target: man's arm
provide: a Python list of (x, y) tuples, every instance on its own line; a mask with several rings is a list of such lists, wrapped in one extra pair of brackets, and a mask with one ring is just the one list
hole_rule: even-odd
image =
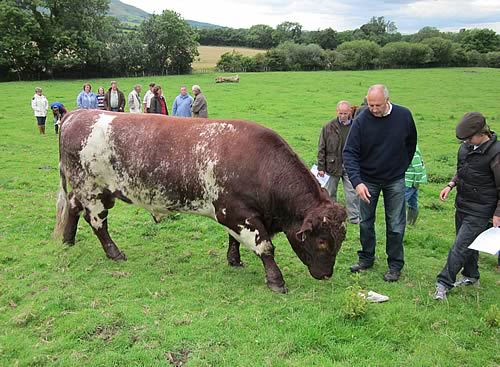
[[(120, 91), (119, 94), (120, 92), (119, 98), (119, 102), (121, 102), (120, 106), (119, 107), (119, 111), (122, 111), (123, 113), (125, 106), (125, 100), (124, 93)], [(121, 99), (120, 97), (121, 95)]]
[(172, 110), (172, 115), (175, 116), (176, 116), (177, 110), (177, 98), (175, 98), (173, 103)]
[(344, 167), (354, 188), (362, 183), (360, 175), (360, 166), (361, 144), (361, 134), (359, 120), (355, 119), (353, 123), (348, 135), (343, 152), (343, 161)]
[(500, 226), (500, 154), (497, 154), (490, 164), (490, 167), (493, 173), (495, 182), (495, 185), (497, 189), (497, 205), (493, 218), (493, 226), (496, 227)]
[(134, 96), (132, 92), (130, 92), (128, 96), (128, 100), (129, 110), (131, 109), (134, 104)]
[(202, 107), (201, 98), (195, 98), (192, 105), (192, 112), (194, 113), (198, 113)]
[(416, 127), (410, 111), (409, 113), (409, 134), (406, 140), (406, 144), (408, 155), (408, 161), (410, 165), (415, 153), (417, 142), (417, 132)]
[(326, 132), (325, 134), (326, 127), (323, 127), (320, 134), (318, 145), (317, 161), (318, 165), (318, 171), (322, 171), (325, 172), (326, 170)]

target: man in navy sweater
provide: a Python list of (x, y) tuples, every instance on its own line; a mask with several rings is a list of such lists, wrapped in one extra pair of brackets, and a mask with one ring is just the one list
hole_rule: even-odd
[(359, 262), (350, 268), (353, 273), (363, 271), (373, 266), (375, 255), (376, 238), (375, 233), (375, 216), (378, 200), (381, 192), (383, 193), (386, 225), (386, 247), (388, 270), (384, 275), (384, 281), (398, 281), (404, 264), (403, 240), (406, 222), (404, 193), (405, 189), (405, 173), (415, 153), (417, 138), (416, 128), (411, 113), (407, 108), (392, 104), (389, 100), (389, 93), (385, 85), (375, 85), (369, 88), (367, 97), (368, 107), (356, 117), (351, 128), (344, 150), (344, 165), (350, 180), (361, 200), (360, 207), (360, 238), (362, 249), (358, 252)]

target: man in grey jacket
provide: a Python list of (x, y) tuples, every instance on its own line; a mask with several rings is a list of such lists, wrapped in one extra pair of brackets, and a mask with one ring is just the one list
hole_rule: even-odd
[(199, 85), (193, 85), (192, 88), (193, 93), (195, 97), (192, 106), (192, 117), (207, 118), (208, 118), (208, 115), (207, 102), (204, 95), (202, 94), (201, 89)]
[(340, 101), (337, 105), (337, 117), (325, 125), (322, 129), (318, 146), (318, 175), (322, 177), (327, 173), (330, 177), (326, 185), (327, 190), (334, 201), (337, 201), (337, 190), (340, 179), (342, 179), (349, 221), (354, 224), (359, 224), (359, 198), (354, 190), (345, 170), (343, 166), (343, 150), (351, 125), (351, 105), (346, 101)]

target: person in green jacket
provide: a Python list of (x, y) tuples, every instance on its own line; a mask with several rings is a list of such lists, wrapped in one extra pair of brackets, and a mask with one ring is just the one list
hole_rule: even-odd
[(418, 203), (418, 193), (420, 184), (427, 183), (427, 179), (426, 170), (418, 144), (411, 163), (408, 168), (405, 174), (405, 200), (407, 204), (407, 223), (410, 225), (415, 225), (419, 214)]

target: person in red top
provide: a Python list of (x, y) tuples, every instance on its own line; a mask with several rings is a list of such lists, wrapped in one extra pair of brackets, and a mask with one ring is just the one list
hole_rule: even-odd
[(166, 101), (162, 93), (162, 88), (158, 85), (154, 87), (153, 92), (154, 96), (152, 97), (150, 106), (149, 113), (154, 113), (159, 114), (168, 115), (168, 110), (167, 106)]

